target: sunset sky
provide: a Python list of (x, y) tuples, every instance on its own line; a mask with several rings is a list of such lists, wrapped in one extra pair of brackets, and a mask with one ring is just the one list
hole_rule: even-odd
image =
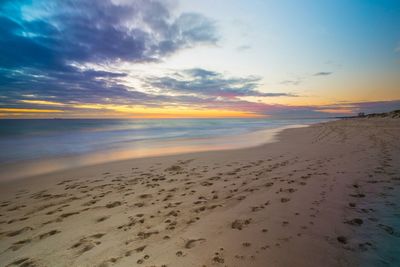
[(269, 0), (240, 1), (236, 0), (168, 1), (130, 0), (1, 0), (0, 8), (0, 118), (112, 118), (251, 117), (269, 116), (276, 117), (318, 117), (354, 114), (358, 112), (382, 112), (400, 108), (400, 0), (374, 0)]

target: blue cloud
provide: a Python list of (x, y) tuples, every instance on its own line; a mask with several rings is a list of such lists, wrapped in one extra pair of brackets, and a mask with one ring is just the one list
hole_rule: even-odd
[(294, 96), (296, 95), (285, 93), (267, 93), (261, 92), (255, 89), (260, 85), (261, 78), (252, 76), (243, 78), (231, 77), (226, 77), (220, 73), (215, 72), (198, 68), (194, 69), (189, 69), (177, 73), (173, 76), (155, 77), (148, 77), (147, 82), (153, 87), (168, 91), (178, 93), (195, 94), (201, 96), (228, 98), (234, 98), (246, 96), (267, 97)]
[[(53, 13), (43, 15), (33, 20), (26, 20), (20, 12), (7, 13), (3, 11), (0, 16), (0, 28), (2, 32), (0, 39), (1, 58), (0, 67), (38, 67), (49, 68), (60, 67), (73, 61), (82, 62), (99, 62), (121, 60), (137, 62), (157, 61), (179, 50), (203, 43), (210, 44), (216, 43), (218, 39), (214, 23), (200, 14), (192, 13), (185, 13), (173, 19), (170, 9), (160, 1), (149, 1), (141, 0), (122, 5), (115, 4), (111, 1), (93, 1), (75, 0), (71, 1), (57, 1), (57, 7), (51, 6)], [(21, 1), (20, 8), (25, 7)]]
[(219, 40), (214, 22), (198, 13), (184, 13), (174, 17), (170, 6), (163, 1), (154, 1), (140, 0), (117, 4), (110, 0), (22, 1), (2, 1), (0, 7), (0, 88), (3, 105), (18, 101), (24, 95), (36, 95), (42, 99), (64, 102), (76, 101), (81, 102), (100, 103), (108, 99), (120, 103), (150, 103), (167, 100), (168, 98), (135, 91), (136, 89), (119, 84), (118, 79), (126, 76), (126, 73), (99, 71), (87, 69), (83, 70), (76, 67), (87, 63), (104, 64), (121, 61), (138, 62), (152, 62), (161, 60), (180, 50), (203, 44), (214, 44)]

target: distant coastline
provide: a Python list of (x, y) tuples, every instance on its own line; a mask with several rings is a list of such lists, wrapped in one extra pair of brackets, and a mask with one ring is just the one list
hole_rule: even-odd
[(381, 113), (369, 113), (371, 114), (359, 113), (358, 115), (354, 116), (345, 116), (335, 117), (341, 119), (361, 118), (400, 118), (400, 110), (395, 110), (393, 111)]

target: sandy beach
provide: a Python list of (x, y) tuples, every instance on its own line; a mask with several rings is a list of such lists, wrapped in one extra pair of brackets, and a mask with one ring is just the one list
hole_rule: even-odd
[(387, 118), (364, 118), (360, 119), (346, 119), (317, 124), (305, 128), (287, 129), (279, 133), (277, 142), (245, 149), (205, 152), (128, 160), (85, 167), (29, 178), (0, 183), (0, 266), (238, 266), (394, 266), (399, 257), (399, 247), (387, 244), (399, 244), (400, 228), (396, 228), (395, 221), (398, 217), (400, 188), (400, 120)]

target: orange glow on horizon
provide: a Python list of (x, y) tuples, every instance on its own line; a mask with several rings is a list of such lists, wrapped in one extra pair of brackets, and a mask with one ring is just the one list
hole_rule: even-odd
[[(205, 107), (200, 107), (176, 106), (172, 105), (156, 107), (150, 107), (143, 105), (134, 105), (94, 103), (63, 103), (44, 100), (20, 100), (20, 102), (39, 106), (36, 108), (0, 108), (0, 117), (5, 118), (63, 118), (130, 118), (145, 119), (204, 118), (264, 118), (271, 116), (250, 111), (226, 109), (209, 109)], [(296, 108), (297, 107), (310, 107), (313, 111), (329, 114), (351, 114), (355, 113), (354, 105), (350, 103), (335, 104), (325, 103), (319, 105), (307, 103), (302, 105), (283, 105), (283, 106)], [(38, 108), (44, 105), (61, 107), (58, 109), (54, 109)]]
[(19, 102), (30, 104), (46, 105), (55, 106), (65, 106), (65, 104), (57, 102), (42, 100), (20, 100)]
[[(0, 117), (19, 117), (28, 116), (32, 118), (36, 116), (41, 118), (46, 117), (52, 118), (56, 116), (60, 118), (60, 113), (62, 113), (61, 117), (66, 118), (102, 117), (105, 118), (136, 118), (151, 119), (184, 118), (253, 118), (266, 117), (269, 115), (263, 115), (249, 112), (229, 110), (207, 109), (199, 109), (183, 107), (173, 107), (151, 108), (143, 106), (134, 106), (110, 104), (62, 104), (73, 109), (69, 110), (44, 109), (14, 108), (0, 108)], [(37, 100), (33, 100), (28, 103), (33, 104), (44, 105), (45, 102), (52, 106), (52, 102)], [(53, 102), (57, 105), (61, 105), (62, 103)], [(47, 114), (45, 116), (37, 114)], [(92, 109), (95, 113), (91, 112)]]
[(137, 118), (210, 118), (215, 118), (219, 117), (224, 118), (231, 118), (236, 117), (241, 118), (245, 118), (264, 117), (265, 115), (258, 114), (249, 112), (228, 110), (208, 109), (198, 109), (182, 107), (173, 107), (151, 108), (143, 106), (130, 106), (126, 105), (104, 104), (75, 104), (71, 106), (79, 109), (84, 109), (107, 110), (123, 114), (124, 117)]

